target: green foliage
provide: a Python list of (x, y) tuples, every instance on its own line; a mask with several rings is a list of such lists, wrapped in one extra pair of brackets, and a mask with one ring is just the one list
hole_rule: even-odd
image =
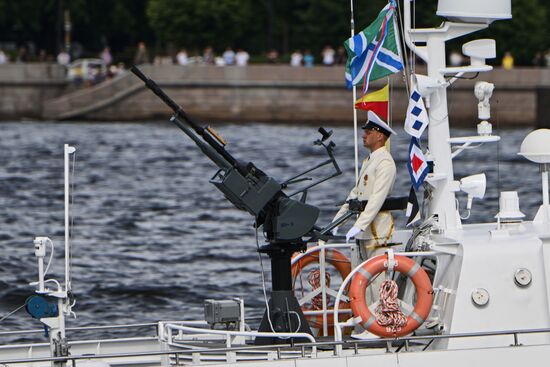
[(255, 17), (258, 10), (253, 7), (256, 2), (249, 0), (150, 0), (147, 9), (147, 14), (151, 25), (162, 43), (174, 43), (179, 46), (194, 49), (201, 49), (207, 46), (212, 46), (219, 51), (228, 46), (236, 46), (246, 43), (246, 39), (254, 29)]
[(489, 29), (483, 32), (486, 36), (497, 39), (497, 59), (499, 64), (504, 52), (510, 51), (514, 57), (516, 64), (530, 65), (534, 56), (537, 51), (545, 51), (550, 45), (550, 29), (547, 20), (547, 12), (550, 8), (547, 0), (543, 0), (547, 8), (542, 7), (539, 0), (514, 0), (512, 4), (512, 20), (495, 22)]
[[(317, 57), (324, 45), (329, 44), (337, 48), (350, 34), (350, 0), (115, 0), (0, 0), (0, 43), (14, 43), (18, 45), (34, 44), (37, 50), (46, 49), (52, 55), (62, 43), (63, 10), (69, 10), (72, 22), (72, 40), (84, 46), (83, 56), (96, 56), (104, 45), (110, 45), (115, 57), (131, 59), (138, 41), (145, 41), (153, 54), (169, 53), (168, 48), (184, 47), (199, 52), (208, 45), (213, 46), (218, 53), (228, 46), (245, 48), (253, 55), (263, 55), (271, 48), (275, 48), (285, 55), (296, 49), (311, 49)], [(512, 0), (513, 20), (495, 22), (489, 29), (451, 43), (448, 48), (458, 48), (469, 39), (488, 37), (496, 39), (499, 58), (508, 49), (514, 56), (517, 64), (530, 64), (535, 53), (550, 48), (550, 0)], [(388, 0), (354, 0), (355, 32), (366, 27), (376, 16)], [(416, 0), (413, 4), (416, 8), (414, 19), (417, 27), (430, 27), (439, 25), (443, 20), (436, 16), (437, 0)]]

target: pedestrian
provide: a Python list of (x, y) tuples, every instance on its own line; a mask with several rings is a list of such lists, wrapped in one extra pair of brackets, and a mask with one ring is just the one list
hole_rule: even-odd
[(150, 57), (147, 49), (145, 43), (142, 41), (138, 43), (138, 47), (134, 58), (134, 65), (148, 64), (150, 61)]
[(103, 60), (104, 64), (108, 67), (111, 64), (113, 60), (112, 56), (110, 52), (110, 49), (107, 45), (106, 48), (105, 46), (100, 54), (100, 58)]
[(41, 62), (47, 62), (48, 56), (46, 50), (42, 49), (40, 49), (38, 57), (38, 61)]
[(2, 49), (0, 49), (0, 65), (5, 64), (8, 62), (8, 58)]
[(339, 46), (336, 53), (336, 64), (341, 65), (345, 65), (347, 61), (347, 53), (344, 47), (345, 46)]
[(333, 65), (335, 61), (335, 51), (330, 45), (326, 45), (322, 51), (321, 53), (322, 57), (322, 61), (323, 65), (328, 66), (333, 66)]
[(185, 48), (181, 48), (178, 53), (177, 52), (176, 58), (178, 65), (183, 66), (187, 65), (189, 62), (188, 56), (187, 52)]
[(306, 50), (304, 54), (304, 58), (303, 59), (305, 68), (306, 67), (313, 67), (314, 63), (314, 57), (311, 52), (310, 50)]
[(298, 67), (302, 66), (303, 56), (300, 50), (296, 50), (291, 54), (290, 61), (290, 65), (294, 67)]
[(545, 52), (544, 56), (545, 64), (546, 67), (550, 67), (550, 49), (549, 49)]
[(241, 49), (237, 49), (237, 52), (235, 57), (236, 59), (236, 65), (239, 66), (247, 66), (250, 57), (249, 54), (245, 50)]
[(272, 49), (267, 53), (266, 57), (267, 59), (267, 63), (272, 64), (278, 64), (279, 62), (279, 54), (277, 50), (276, 49)]
[(213, 49), (211, 46), (208, 46), (204, 49), (203, 54), (203, 62), (207, 64), (214, 64), (215, 62), (215, 57)]
[(231, 47), (227, 47), (223, 54), (222, 53), (223, 60), (224, 58), (225, 65), (234, 65), (235, 63), (235, 53), (232, 49)]
[(66, 49), (62, 49), (62, 50), (57, 56), (57, 63), (63, 66), (67, 66), (70, 63), (71, 59), (70, 55), (67, 51)]
[(18, 51), (16, 58), (16, 62), (19, 63), (24, 63), (28, 61), (28, 56), (27, 49), (23, 46), (19, 48)]
[(513, 69), (514, 65), (514, 59), (511, 53), (512, 52), (506, 51), (502, 59), (502, 66), (505, 70), (509, 70)]

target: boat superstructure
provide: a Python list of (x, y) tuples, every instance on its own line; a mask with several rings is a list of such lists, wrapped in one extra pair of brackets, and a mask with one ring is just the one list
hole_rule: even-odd
[[(221, 169), (211, 180), (237, 207), (260, 217), (267, 205), (278, 204), (277, 219), (270, 214), (262, 219), (275, 240), (264, 250), (271, 258), (273, 267), (281, 267), (274, 275), (272, 302), (266, 301), (266, 313), (258, 331), (252, 330), (246, 319), (243, 299), (206, 300), (204, 321), (165, 321), (149, 324), (73, 329), (65, 327), (65, 317), (71, 313), (70, 265), (67, 261), (64, 285), (45, 279), (44, 260), (49, 239), (37, 238), (34, 244), (39, 270), (36, 297), (28, 312), (46, 325), (50, 340), (43, 344), (0, 345), (0, 365), (13, 366), (79, 365), (94, 366), (250, 365), (257, 366), (356, 366), (369, 364), (379, 366), (454, 366), (492, 364), (511, 367), (526, 361), (542, 366), (550, 352), (550, 220), (547, 165), (550, 161), (550, 138), (547, 130), (534, 131), (524, 141), (519, 154), (542, 166), (542, 205), (533, 221), (523, 220), (516, 192), (501, 192), (500, 209), (493, 223), (465, 224), (474, 200), (485, 196), (486, 177), (480, 172), (456, 181), (453, 170), (453, 159), (463, 151), (481, 144), (498, 142), (500, 138), (492, 134), (489, 100), (494, 88), (491, 83), (478, 82), (474, 92), (479, 101), (478, 136), (451, 137), (448, 114), (446, 89), (467, 73), (481, 73), (493, 69), (484, 61), (496, 56), (494, 40), (475, 40), (463, 45), (463, 53), (471, 58), (470, 66), (446, 67), (444, 42), (488, 27), (492, 21), (511, 18), (510, 0), (464, 1), (439, 0), (438, 14), (447, 19), (439, 28), (412, 29), (410, 1), (404, 0), (404, 39), (410, 50), (428, 63), (428, 75), (411, 75), (411, 80), (425, 99), (430, 118), (428, 148), (433, 159), (433, 169), (425, 183), (427, 209), (423, 214), (423, 223), (414, 228), (395, 231), (385, 254), (380, 257), (384, 271), (369, 274), (372, 258), (352, 269), (344, 269), (341, 258), (356, 244), (340, 243), (327, 234), (337, 223), (321, 228), (300, 217), (305, 213), (317, 218), (315, 208), (305, 204), (306, 189), (284, 196), (277, 193), (301, 178), (297, 175), (280, 185), (251, 166), (231, 165), (232, 157), (224, 154), (222, 139), (211, 130), (206, 131), (210, 146), (199, 142), (199, 137), (181, 121), (177, 124)], [(370, 279), (380, 276), (395, 280), (399, 287), (399, 307), (419, 324), (412, 334), (383, 337), (363, 332), (371, 323), (350, 312), (350, 288), (358, 275)], [(431, 286), (427, 317), (418, 317), (417, 309), (421, 290), (415, 279), (418, 270), (425, 274)], [(341, 280), (331, 287), (328, 281), (298, 289), (299, 277), (312, 264), (318, 272), (318, 279), (341, 276)], [(153, 82), (149, 87), (175, 110), (174, 120), (188, 118)], [(77, 340), (78, 332), (94, 330), (114, 336), (99, 340)], [(324, 164), (332, 164), (339, 170), (332, 154), (329, 132), (321, 131), (323, 138), (316, 143), (325, 147), (330, 157)], [(404, 258), (413, 260), (413, 267), (397, 275)], [(460, 190), (468, 195), (466, 206), (460, 206), (455, 195)], [(238, 192), (248, 185), (245, 178), (253, 170), (255, 187)], [(116, 337), (116, 331), (136, 331), (133, 337)], [(295, 237), (309, 237), (310, 246), (306, 248)], [(0, 336), (39, 332), (35, 330), (23, 332), (0, 332)], [(74, 148), (65, 146), (66, 167)], [(302, 200), (285, 200), (301, 192)], [(289, 223), (293, 220), (300, 221), (295, 229)], [(376, 303), (367, 307), (374, 314)], [(290, 280), (294, 295), (288, 294)], [(66, 257), (70, 253), (67, 236)], [(50, 291), (47, 282), (56, 284)], [(211, 148), (220, 143), (223, 148)]]

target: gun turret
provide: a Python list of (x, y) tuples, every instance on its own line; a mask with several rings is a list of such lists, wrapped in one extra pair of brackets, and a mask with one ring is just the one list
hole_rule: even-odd
[[(291, 257), (294, 252), (304, 249), (306, 242), (301, 238), (307, 235), (311, 236), (310, 240), (324, 234), (328, 229), (321, 229), (315, 226), (320, 210), (316, 207), (305, 203), (308, 189), (341, 173), (333, 154), (334, 142), (325, 143), (332, 133), (320, 128), (321, 138), (313, 143), (322, 146), (326, 149), (329, 159), (281, 183), (255, 167), (253, 163), (243, 164), (233, 157), (225, 148), (225, 142), (213, 129), (201, 127), (187, 115), (180, 106), (167, 96), (155, 82), (146, 76), (134, 65), (130, 70), (144, 82), (146, 86), (173, 110), (174, 114), (170, 120), (190, 137), (206, 156), (207, 156), (220, 168), (210, 181), (238, 208), (247, 211), (255, 217), (257, 227), (261, 225), (269, 243), (258, 250), (268, 254), (271, 259), (272, 287), (271, 305), (266, 311), (260, 325), (260, 331), (289, 331), (312, 332), (292, 291)], [(332, 163), (336, 173), (320, 179), (293, 193), (287, 195), (282, 190), (292, 184), (310, 179), (303, 176), (319, 168)], [(275, 338), (257, 338), (256, 344), (273, 344), (287, 341)], [(291, 198), (301, 192), (303, 197), (299, 200)], [(295, 338), (295, 342), (305, 342), (305, 339)]]
[(210, 127), (202, 127), (189, 117), (182, 108), (174, 101), (158, 86), (156, 82), (144, 75), (137, 67), (133, 66), (130, 70), (145, 83), (147, 87), (174, 111), (171, 121), (193, 140), (203, 153), (217, 165), (219, 169), (210, 180), (225, 196), (232, 203), (239, 209), (247, 211), (255, 217), (257, 226), (262, 225), (269, 241), (298, 241), (312, 230), (319, 214), (319, 208), (290, 198), (282, 190), (283, 186), (276, 180), (257, 168), (253, 163), (244, 164), (233, 157), (225, 148), (226, 143), (223, 138)]

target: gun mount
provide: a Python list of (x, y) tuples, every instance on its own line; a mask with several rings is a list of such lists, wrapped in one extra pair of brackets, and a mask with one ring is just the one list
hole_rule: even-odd
[[(226, 142), (213, 128), (200, 126), (152, 80), (144, 75), (137, 67), (132, 66), (131, 71), (144, 82), (146, 86), (174, 111), (170, 121), (190, 137), (204, 154), (220, 168), (210, 180), (236, 208), (249, 212), (254, 217), (256, 229), (262, 226), (268, 243), (258, 250), (268, 254), (271, 260), (272, 284), (271, 299), (259, 329), (261, 331), (311, 332), (292, 290), (291, 257), (294, 252), (305, 249), (306, 243), (322, 237), (330, 228), (321, 229), (315, 226), (320, 211), (318, 207), (306, 204), (307, 190), (342, 173), (332, 153), (335, 145), (332, 141), (327, 142), (332, 133), (320, 127), (321, 139), (316, 140), (313, 144), (322, 146), (326, 149), (329, 159), (281, 183), (266, 174), (250, 162), (245, 164), (232, 156), (225, 148)], [(328, 176), (324, 177), (289, 195), (283, 192), (289, 185), (310, 179), (303, 176), (326, 165), (333, 165), (335, 172)], [(258, 338), (256, 343), (267, 344), (288, 342), (288, 340)], [(299, 200), (291, 198), (299, 193), (303, 193)], [(297, 338), (296, 341), (307, 341)], [(303, 240), (306, 235), (309, 239)]]

